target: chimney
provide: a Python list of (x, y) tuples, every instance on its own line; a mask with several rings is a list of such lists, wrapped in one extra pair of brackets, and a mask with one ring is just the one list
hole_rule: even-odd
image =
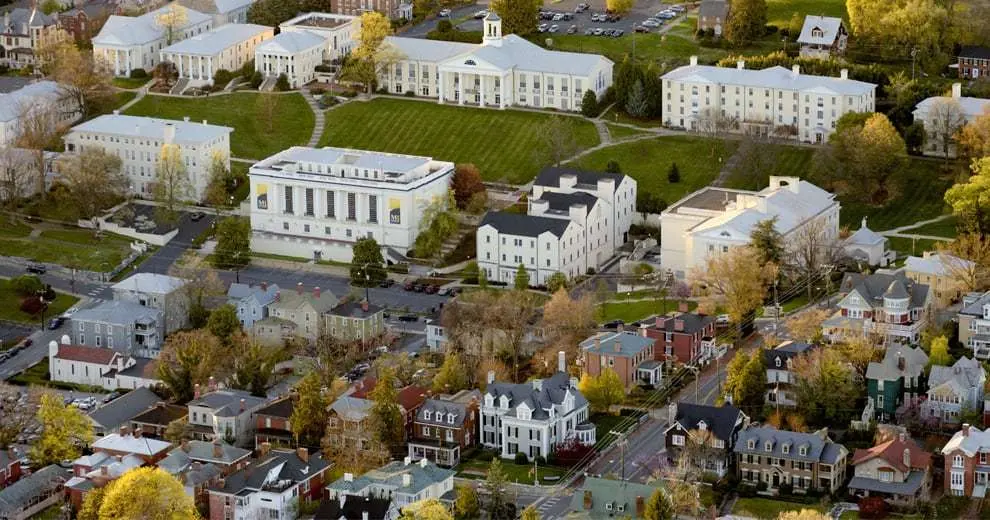
[(698, 57), (695, 55), (694, 55), (690, 57), (690, 65), (693, 66), (697, 66), (698, 64)]
[(420, 468), (426, 468), (429, 462), (430, 461), (426, 458), (424, 458), (419, 461)]
[(963, 435), (964, 437), (968, 437), (970, 432), (970, 426), (967, 422), (962, 425), (962, 429)]
[(119, 434), (121, 437), (128, 436), (130, 432), (130, 431), (129, 427), (125, 425), (126, 426), (120, 426), (119, 430)]
[(194, 400), (200, 398), (200, 386), (197, 382), (194, 386)]
[(207, 126), (208, 125), (208, 121), (205, 119), (204, 118), (203, 122), (202, 122), (204, 126)]
[(792, 66), (792, 76), (796, 77), (800, 75), (800, 66), (796, 64)]
[(636, 517), (643, 517), (645, 510), (645, 502), (643, 496), (637, 496), (635, 504), (636, 504)]
[(845, 80), (849, 79), (848, 78), (848, 69), (844, 68), (840, 70), (840, 79)]
[(353, 474), (351, 473), (344, 473), (344, 481), (347, 482), (352, 482), (353, 480)]
[(898, 370), (902, 371), (905, 369), (906, 365), (906, 361), (903, 355), (899, 352), (898, 353), (897, 362), (897, 366)]
[(183, 439), (180, 445), (180, 446), (182, 450), (183, 451), (187, 453), (191, 450), (188, 440), (184, 439)]
[(198, 471), (201, 469), (202, 465), (199, 461), (193, 461), (191, 465), (193, 471)]
[[(584, 509), (589, 510), (592, 508), (592, 493), (589, 489), (584, 491), (583, 503)], [(696, 57), (692, 57), (693, 60), (696, 60)]]
[(662, 316), (657, 316), (655, 319), (655, 328), (662, 330), (665, 328), (665, 320)]
[(218, 459), (223, 457), (223, 449), (221, 443), (219, 439), (214, 439), (213, 444), (213, 456)]
[(309, 453), (307, 447), (297, 447), (296, 454), (299, 459), (308, 464)]
[(489, 385), (494, 383), (495, 379), (495, 372), (494, 370), (490, 370), (487, 375), (487, 379), (486, 380)]
[(682, 332), (684, 329), (684, 321), (680, 319), (675, 319), (674, 322), (674, 330), (678, 332)]
[(646, 338), (648, 337), (647, 330), (647, 329), (645, 326), (640, 328), (640, 333), (641, 337)]
[(171, 144), (174, 142), (175, 134), (175, 126), (170, 123), (166, 123), (164, 130), (164, 140), (166, 144)]
[(404, 457), (403, 461), (403, 465), (405, 466), (409, 466), (411, 463), (411, 458), (407, 456), (408, 457)]
[(903, 460), (902, 458), (903, 463), (906, 467), (910, 468), (912, 467), (911, 462), (911, 458), (910, 449), (906, 448), (903, 451)]
[(134, 428), (132, 432), (133, 436), (136, 438), (141, 438), (142, 434), (142, 429), (140, 428)]
[(403, 487), (407, 487), (411, 486), (412, 482), (411, 475), (410, 473), (404, 473), (402, 476)]
[(366, 313), (369, 312), (369, 304), (367, 300), (363, 300), (361, 304), (361, 307), (362, 311)]
[(614, 343), (614, 351), (617, 352), (621, 352), (621, 342), (617, 340)]
[(685, 313), (689, 312), (689, 306), (687, 302), (679, 302), (678, 307), (678, 312)]
[(562, 351), (558, 351), (558, 371), (566, 373), (567, 372), (566, 357), (565, 351), (560, 350)]
[(313, 293), (314, 298), (319, 299), (320, 297), (320, 293), (321, 291), (319, 286), (315, 287), (314, 286)]
[(737, 62), (737, 69), (741, 70), (745, 69), (745, 62), (744, 60), (740, 60), (738, 61)]
[(303, 284), (302, 282), (298, 282), (297, 285), (297, 294), (302, 295), (303, 293)]
[(268, 442), (264, 442), (260, 444), (259, 454), (259, 458), (262, 458), (267, 456), (270, 451), (272, 445)]
[(907, 442), (907, 436), (906, 432), (902, 432), (899, 432), (898, 437), (900, 441), (901, 442), (903, 443)]
[(961, 97), (961, 83), (957, 82), (952, 84), (952, 88), (951, 92), (952, 94), (952, 98), (953, 98), (957, 99)]
[(262, 281), (260, 284), (261, 290), (263, 291), (267, 291), (268, 285), (266, 281)]
[(216, 390), (216, 384), (214, 376), (210, 376), (208, 380), (208, 389), (211, 393), (212, 392)]
[(244, 412), (246, 406), (246, 402), (244, 398), (240, 399), (240, 411), (243, 412)]
[(116, 109), (114, 110), (113, 111), (113, 115), (120, 115), (120, 111)]
[(620, 333), (624, 331), (624, 324), (621, 323), (617, 326), (616, 330)]
[(184, 122), (188, 122), (190, 121), (190, 117), (188, 116), (184, 116), (183, 119)]
[(595, 344), (595, 349), (598, 350), (600, 349), (601, 343), (600, 336), (596, 334), (595, 339), (594, 346)]

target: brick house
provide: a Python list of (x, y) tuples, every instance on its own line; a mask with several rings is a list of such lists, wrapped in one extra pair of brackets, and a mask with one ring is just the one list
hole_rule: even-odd
[(726, 0), (704, 0), (700, 3), (697, 30), (702, 31), (711, 30), (715, 37), (722, 37), (730, 12), (730, 3)]
[(763, 481), (770, 490), (777, 490), (783, 485), (790, 485), (794, 491), (801, 492), (812, 490), (828, 493), (835, 493), (845, 481), (847, 450), (843, 445), (832, 442), (827, 435), (827, 428), (813, 433), (802, 433), (776, 429), (772, 427), (754, 427), (741, 431), (734, 448), (737, 471), (743, 482), (755, 485)]
[(164, 438), (165, 432), (170, 424), (175, 421), (180, 421), (185, 422), (188, 411), (186, 407), (160, 402), (143, 412), (131, 418), (130, 425), (132, 431), (140, 431), (141, 435), (152, 438)]
[(57, 14), (57, 25), (71, 35), (76, 42), (88, 42), (98, 33), (110, 15), (120, 14), (120, 7), (115, 3), (104, 0), (95, 0)]
[(294, 408), (294, 401), (290, 396), (273, 402), (255, 412), (255, 445), (256, 449), (266, 442), (275, 447), (290, 447), (295, 443), (290, 421)]
[(243, 469), (220, 479), (216, 485), (208, 489), (209, 519), (214, 520), (257, 518), (271, 518), (294, 520), (299, 513), (299, 503), (317, 501), (322, 497), (331, 466), (319, 452), (312, 454), (305, 448), (298, 448), (294, 451), (284, 450), (268, 450), (263, 446), (258, 459)]
[(327, 412), (328, 419), (326, 436), (327, 442), (330, 446), (361, 451), (373, 437), (369, 422), (369, 415), (372, 404), (371, 400), (349, 396), (342, 396), (333, 402)]
[(932, 454), (902, 432), (897, 437), (867, 449), (857, 449), (850, 462), (854, 467), (854, 476), (848, 485), (850, 492), (858, 496), (879, 496), (897, 506), (914, 506), (919, 501), (929, 500), (932, 476)]
[(18, 480), (21, 476), (20, 454), (13, 448), (0, 451), (0, 488), (8, 486)]
[(715, 346), (715, 318), (706, 315), (682, 311), (670, 316), (656, 316), (652, 323), (646, 326), (647, 336), (655, 339), (654, 352), (654, 359), (659, 361), (670, 360), (687, 364), (703, 361), (714, 354)]
[(414, 461), (425, 458), (441, 466), (453, 467), (459, 463), (461, 453), (478, 444), (478, 421), (481, 393), (476, 390), (463, 390), (452, 396), (440, 396), (436, 398), (427, 398), (418, 409), (415, 415), (408, 445), (408, 456)]
[(656, 386), (660, 383), (662, 374), (662, 363), (656, 360), (654, 352), (655, 340), (647, 335), (648, 331), (647, 327), (641, 327), (637, 333), (626, 331), (597, 333), (579, 344), (581, 352), (583, 371), (593, 377), (598, 377), (607, 369), (613, 370), (619, 377), (627, 391), (636, 385), (647, 384)]
[(990, 429), (982, 430), (964, 423), (960, 430), (956, 432), (941, 450), (944, 460), (944, 493), (948, 495), (972, 497), (976, 496), (981, 497), (985, 496), (990, 475)]
[[(413, 424), (417, 411), (426, 399), (426, 394), (430, 391), (426, 388), (413, 385), (408, 385), (398, 390), (397, 399), (404, 422), (405, 426), (405, 438), (408, 438), (412, 432)], [(370, 395), (377, 384), (377, 379), (367, 376), (356, 384), (353, 392), (349, 395), (354, 398), (370, 400)]]
[(977, 46), (964, 46), (959, 53), (958, 60), (959, 78), (976, 79), (990, 75), (990, 48)]

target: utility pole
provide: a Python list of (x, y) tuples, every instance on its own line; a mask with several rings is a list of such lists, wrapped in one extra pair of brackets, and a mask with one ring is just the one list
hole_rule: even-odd
[(624, 438), (624, 433), (610, 429), (609, 433), (617, 436), (619, 442), (620, 452), (620, 480), (624, 482), (625, 478), (624, 449), (626, 444), (626, 440)]
[(912, 60), (912, 80), (916, 79), (915, 78), (915, 64), (916, 56), (918, 52), (917, 48), (913, 47), (910, 54), (911, 54)]

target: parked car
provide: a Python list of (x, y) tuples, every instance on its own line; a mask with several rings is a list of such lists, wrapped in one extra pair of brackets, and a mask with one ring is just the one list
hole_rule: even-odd
[(554, 24), (549, 28), (548, 32), (553, 33), (554, 33), (558, 32), (559, 28), (560, 27), (556, 24)]
[(624, 321), (620, 319), (616, 319), (618, 320), (613, 320), (608, 322), (603, 325), (603, 328), (608, 329), (616, 329), (620, 326), (624, 325)]
[(612, 36), (615, 37), (621, 37), (624, 33), (625, 32), (621, 29), (614, 29), (613, 32)]
[(441, 287), (437, 292), (438, 295), (442, 296), (446, 296), (450, 294), (450, 289), (446, 287)]
[(595, 29), (593, 28), (588, 28), (584, 31), (584, 35), (589, 36), (594, 34)]
[(575, 11), (576, 12), (582, 12), (586, 11), (589, 7), (590, 6), (586, 3), (581, 3), (576, 6)]
[(395, 284), (395, 280), (394, 280), (390, 278), (385, 278), (379, 285), (379, 287), (384, 288), (389, 288)]
[(563, 18), (563, 14), (559, 13), (553, 15), (552, 21), (561, 21)]
[[(656, 28), (660, 26), (660, 22), (653, 19), (647, 19), (640, 24), (642, 25), (637, 26), (636, 29), (637, 32), (649, 32), (649, 28)], [(645, 30), (639, 30), (643, 28)]]
[(64, 323), (65, 319), (61, 317), (57, 317), (50, 320), (48, 327), (49, 330), (56, 330), (60, 328)]
[(596, 28), (594, 31), (594, 35), (599, 36), (603, 34), (604, 33), (604, 29), (602, 28)]
[(488, 10), (481, 10), (474, 13), (473, 17), (476, 19), (481, 19), (485, 18), (488, 14)]
[(669, 9), (678, 13), (682, 13), (687, 9), (682, 5), (674, 5), (670, 7), (669, 8)]
[(399, 316), (399, 321), (408, 322), (415, 322), (419, 320), (418, 316), (409, 314), (405, 315)]
[(46, 273), (47, 269), (43, 264), (29, 264), (26, 269), (28, 273), (36, 274), (41, 275)]
[(415, 287), (415, 286), (412, 281), (408, 281), (404, 283), (403, 287), (405, 291), (413, 291)]
[(577, 25), (572, 25), (568, 28), (567, 33), (568, 34), (574, 34), (576, 33), (578, 29)]
[(547, 31), (548, 27), (548, 24), (544, 23), (538, 26), (538, 32), (542, 33)]
[(436, 285), (428, 284), (424, 286), (424, 292), (427, 294), (435, 294), (439, 291)]
[(635, 32), (640, 33), (649, 33), (650, 31), (650, 26), (646, 26), (645, 23), (642, 25), (637, 25), (634, 30)]
[(202, 219), (205, 215), (204, 213), (198, 211), (191, 214), (190, 219), (195, 222), (196, 222)]
[(105, 404), (110, 402), (116, 399), (122, 395), (119, 391), (114, 391), (107, 395), (102, 399), (102, 403)]
[(451, 14), (451, 10), (446, 8), (445, 9), (441, 9), (439, 12), (439, 16), (442, 17), (449, 17)]

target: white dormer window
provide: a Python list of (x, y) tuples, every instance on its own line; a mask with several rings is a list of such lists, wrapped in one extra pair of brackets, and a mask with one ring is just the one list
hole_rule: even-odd
[(780, 357), (776, 357), (775, 360), (775, 364), (777, 368), (780, 368), (782, 366), (782, 362)]
[(962, 456), (957, 454), (953, 458), (953, 467), (957, 468), (961, 468), (964, 467), (963, 458)]
[(782, 451), (784, 455), (789, 454), (789, 450), (790, 446), (786, 444), (782, 446)]
[(428, 410), (427, 409), (424, 413), (424, 419), (428, 421), (431, 420), (432, 412)]
[(702, 420), (703, 421), (699, 421), (698, 425), (698, 429), (701, 431), (705, 431), (707, 430), (707, 426), (706, 422)]
[(454, 414), (450, 413), (448, 413), (447, 416), (447, 420), (448, 424), (454, 424)]
[(494, 405), (494, 400), (493, 396), (489, 395), (485, 395), (485, 406), (488, 407), (493, 407)]
[(807, 447), (805, 446), (801, 446), (799, 449), (799, 454), (802, 456), (806, 456), (807, 454)]
[(755, 449), (756, 443), (756, 441), (752, 439), (750, 439), (747, 443), (747, 448), (751, 450)]
[(772, 442), (770, 441), (766, 441), (765, 444), (765, 451), (767, 452), (771, 452), (772, 450)]
[(500, 408), (504, 409), (508, 409), (509, 405), (509, 400), (507, 396), (504, 395), (500, 397)]

